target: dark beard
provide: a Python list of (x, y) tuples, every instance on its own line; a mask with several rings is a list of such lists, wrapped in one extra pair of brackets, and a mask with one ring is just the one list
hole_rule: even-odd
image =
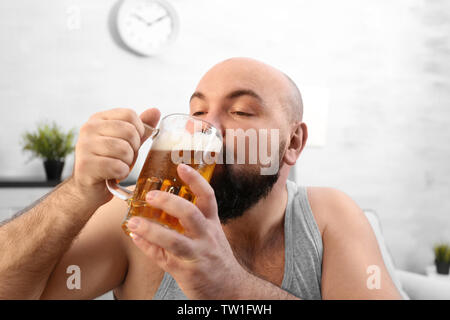
[(225, 224), (231, 220), (242, 216), (244, 212), (256, 204), (260, 199), (264, 198), (269, 194), (279, 177), (279, 169), (275, 175), (261, 175), (258, 167), (254, 167), (258, 170), (247, 170), (243, 167), (238, 168), (240, 170), (232, 170), (237, 168), (231, 165), (224, 164), (220, 167), (218, 174), (215, 174), (211, 180), (211, 185), (214, 190), (218, 207), (218, 213), (221, 223)]

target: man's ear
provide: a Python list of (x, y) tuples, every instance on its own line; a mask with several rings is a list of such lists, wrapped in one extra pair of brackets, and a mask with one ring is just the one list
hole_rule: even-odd
[(284, 161), (290, 166), (294, 165), (299, 156), (303, 149), (306, 143), (308, 135), (307, 127), (304, 122), (297, 122), (293, 125), (293, 129), (290, 138), (289, 144), (287, 148), (286, 152), (284, 156)]

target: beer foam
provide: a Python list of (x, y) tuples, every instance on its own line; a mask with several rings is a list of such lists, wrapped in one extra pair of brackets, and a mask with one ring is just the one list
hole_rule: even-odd
[(215, 135), (207, 135), (200, 132), (196, 132), (192, 134), (186, 131), (165, 131), (158, 136), (153, 143), (152, 148), (154, 150), (162, 150), (166, 151), (179, 150), (190, 150), (199, 151), (216, 152), (220, 152), (222, 148), (222, 142), (220, 138)]

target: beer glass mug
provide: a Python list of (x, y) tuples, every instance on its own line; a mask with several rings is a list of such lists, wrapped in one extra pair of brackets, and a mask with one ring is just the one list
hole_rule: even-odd
[(145, 125), (146, 133), (153, 142), (137, 181), (135, 189), (131, 191), (124, 187), (119, 185), (117, 180), (111, 179), (106, 181), (106, 185), (112, 194), (128, 202), (128, 212), (122, 224), (123, 230), (129, 235), (127, 224), (130, 218), (134, 216), (139, 216), (147, 218), (183, 234), (184, 228), (176, 218), (159, 209), (151, 207), (145, 200), (147, 192), (151, 190), (159, 190), (175, 194), (195, 204), (195, 196), (179, 177), (177, 173), (177, 164), (182, 163), (189, 165), (203, 176), (209, 183), (216, 164), (217, 157), (222, 149), (222, 136), (219, 130), (206, 121), (184, 114), (173, 114), (163, 117), (158, 129)]

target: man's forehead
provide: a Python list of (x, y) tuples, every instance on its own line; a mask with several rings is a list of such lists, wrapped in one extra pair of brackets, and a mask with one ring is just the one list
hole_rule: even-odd
[(225, 95), (238, 90), (247, 90), (252, 91), (264, 98), (286, 88), (286, 80), (281, 72), (261, 62), (246, 58), (233, 58), (220, 63), (212, 67), (200, 80), (195, 91), (206, 95)]

